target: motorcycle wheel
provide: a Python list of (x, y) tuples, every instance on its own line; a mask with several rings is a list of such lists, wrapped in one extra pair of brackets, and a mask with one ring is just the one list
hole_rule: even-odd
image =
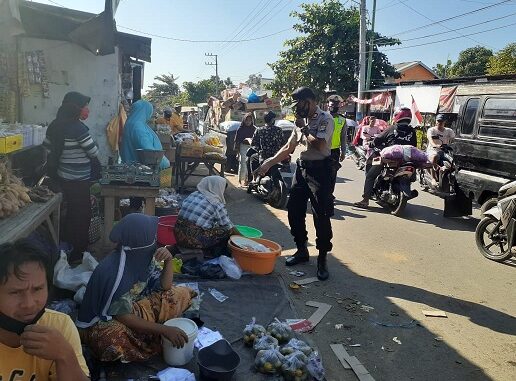
[(401, 191), (399, 195), (398, 203), (395, 205), (391, 205), (390, 204), (391, 214), (400, 217), (403, 212), (406, 206), (408, 199)]
[(273, 207), (279, 209), (283, 209), (286, 207), (288, 200), (288, 191), (286, 186), (283, 181), (277, 181), (268, 199), (268, 203)]
[(493, 198), (490, 198), (482, 204), (480, 210), (482, 216), (484, 213), (497, 205), (498, 199), (495, 197), (491, 197)]
[[(512, 252), (507, 243), (507, 235), (500, 230), (501, 225), (499, 221), (490, 216), (485, 216), (479, 223), (475, 231), (475, 238), (477, 246), (483, 256), (493, 261), (502, 262), (508, 259), (512, 256)], [(495, 247), (498, 249), (491, 249)]]

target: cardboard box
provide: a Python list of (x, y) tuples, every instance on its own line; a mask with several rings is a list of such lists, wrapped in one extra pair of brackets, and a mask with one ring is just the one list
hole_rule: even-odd
[(268, 107), (266, 103), (265, 102), (262, 102), (258, 103), (247, 103), (246, 105), (246, 109), (247, 111), (260, 110), (268, 109)]
[(10, 135), (2, 137), (0, 137), (0, 154), (4, 154), (16, 151), (22, 148), (23, 146), (23, 135), (19, 134), (14, 134), (16, 135)]

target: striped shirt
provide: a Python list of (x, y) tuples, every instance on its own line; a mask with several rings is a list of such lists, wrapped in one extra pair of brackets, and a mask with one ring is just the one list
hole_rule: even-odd
[[(62, 153), (59, 160), (59, 165), (57, 173), (60, 178), (67, 180), (89, 180), (91, 176), (91, 158), (97, 157), (98, 153), (98, 147), (90, 135), (88, 127), (81, 122), (76, 122), (66, 127), (64, 134), (64, 145)], [(52, 143), (47, 135), (43, 144), (47, 150), (51, 151)]]

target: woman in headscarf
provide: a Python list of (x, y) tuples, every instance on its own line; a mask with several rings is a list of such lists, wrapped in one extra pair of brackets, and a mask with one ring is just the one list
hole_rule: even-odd
[(253, 114), (250, 112), (245, 114), (241, 124), (236, 133), (235, 142), (235, 151), (239, 152), (239, 168), (238, 173), (239, 181), (240, 185), (247, 186), (248, 182), (247, 165), (246, 161), (247, 159), (247, 152), (250, 147), (251, 140), (256, 130), (254, 123), (254, 119)]
[(175, 234), (178, 245), (186, 248), (209, 249), (225, 246), (230, 236), (234, 234), (240, 234), (229, 219), (227, 211), (225, 207), (225, 200), (224, 193), (227, 186), (227, 180), (219, 176), (209, 176), (202, 179), (197, 186), (197, 191), (191, 194), (183, 201), (175, 227)]
[(73, 248), (69, 258), (70, 262), (75, 262), (80, 260), (89, 243), (89, 229), (91, 218), (91, 210), (90, 191), (91, 181), (100, 178), (100, 164), (98, 158), (98, 147), (90, 135), (88, 127), (82, 122), (88, 118), (90, 98), (78, 92), (69, 92), (65, 96), (55, 118), (48, 127), (45, 140), (43, 144), (48, 152), (47, 160), (48, 176), (61, 188), (66, 204), (66, 213), (63, 223), (63, 240), (69, 243)]
[[(183, 287), (173, 287), (173, 266), (172, 255), (165, 247), (157, 248), (156, 241), (158, 218), (141, 214), (129, 214), (114, 227), (110, 235), (110, 240), (118, 244), (117, 248), (100, 262), (90, 278), (79, 312), (77, 322), (83, 343), (89, 346), (96, 358), (102, 361), (144, 361), (162, 351), (161, 336), (166, 337), (175, 347), (182, 347), (188, 339), (184, 332), (180, 329), (163, 325), (165, 321), (178, 317), (191, 306), (191, 298), (196, 295), (191, 289)], [(159, 269), (163, 261), (163, 270)]]
[[(144, 100), (139, 100), (132, 105), (131, 112), (126, 122), (124, 127), (120, 152), (122, 161), (129, 164), (134, 162), (138, 162), (137, 149), (163, 150), (162, 146), (158, 136), (149, 126), (147, 122), (151, 120), (153, 113), (153, 108), (152, 104)], [(160, 170), (170, 167), (170, 161), (165, 157), (163, 157), (160, 164)]]

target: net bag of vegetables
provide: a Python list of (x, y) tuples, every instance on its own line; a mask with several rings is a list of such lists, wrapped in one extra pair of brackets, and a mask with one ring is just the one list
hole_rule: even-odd
[(289, 341), (293, 336), (293, 332), (290, 326), (286, 323), (282, 322), (276, 318), (267, 328), (267, 332), (272, 336), (277, 339), (279, 343), (285, 343)]
[(295, 352), (295, 351), (299, 351), (306, 355), (306, 356), (311, 355), (309, 354), (313, 352), (313, 349), (307, 344), (303, 341), (295, 338), (292, 338), (289, 342), (282, 347), (280, 351), (282, 354), (286, 356)]
[(248, 346), (252, 346), (254, 343), (255, 339), (263, 336), (266, 335), (266, 331), (264, 327), (262, 325), (256, 324), (256, 319), (253, 317), (251, 322), (244, 328), (243, 333), (243, 337), (244, 343)]
[(269, 349), (267, 350), (263, 350), (258, 352), (255, 359), (255, 368), (260, 372), (266, 374), (275, 374), (280, 372), (283, 364), (285, 360), (284, 356), (276, 349)]
[(285, 360), (281, 368), (281, 373), (283, 376), (285, 381), (305, 381), (310, 379), (311, 377), (306, 366), (307, 357), (301, 352), (297, 351), (285, 358)]
[(258, 352), (258, 351), (263, 350), (274, 349), (278, 348), (279, 344), (277, 339), (269, 335), (266, 335), (255, 339), (253, 348)]

